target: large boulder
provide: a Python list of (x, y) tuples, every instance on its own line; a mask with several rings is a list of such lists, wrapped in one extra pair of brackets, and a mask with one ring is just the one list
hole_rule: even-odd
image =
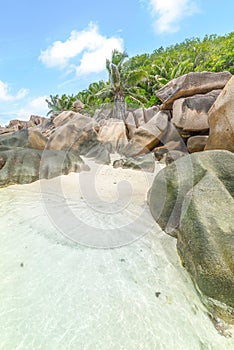
[(173, 102), (178, 98), (191, 96), (197, 94), (204, 94), (213, 90), (223, 89), (227, 82), (232, 77), (231, 73), (227, 72), (222, 72), (218, 73), (212, 72), (192, 72), (179, 77), (174, 79), (168, 83), (156, 92), (156, 96), (163, 102), (161, 109), (172, 109)]
[(30, 119), (28, 123), (28, 127), (30, 127), (41, 126), (47, 118), (40, 116), (36, 115), (32, 115), (31, 114)]
[(12, 131), (16, 131), (27, 128), (28, 127), (28, 123), (27, 121), (23, 121), (16, 119), (12, 120), (11, 120), (8, 125), (7, 128)]
[(144, 124), (145, 124), (144, 108), (138, 108), (133, 111), (133, 115), (135, 119), (135, 123), (137, 128)]
[(0, 125), (0, 135), (3, 134), (5, 134), (11, 132), (8, 128), (2, 127)]
[(13, 184), (24, 184), (33, 182), (39, 179), (47, 179), (67, 174), (71, 172), (81, 172), (84, 163), (77, 153), (73, 152), (58, 151), (44, 150), (44, 151), (26, 148), (15, 148), (4, 151), (0, 151), (0, 186), (5, 186)]
[(41, 134), (38, 130), (28, 129), (24, 129), (13, 133), (1, 135), (0, 138), (0, 149), (5, 148), (13, 148), (17, 147), (32, 148), (40, 150), (42, 150), (46, 147), (47, 141), (46, 137)]
[(149, 122), (155, 115), (159, 111), (159, 107), (157, 106), (152, 106), (154, 107), (146, 108), (140, 108), (136, 109), (132, 112), (134, 117), (136, 126), (137, 128)]
[(214, 315), (234, 325), (234, 298), (233, 294), (234, 286), (234, 234), (233, 230), (234, 224), (234, 155), (230, 152), (217, 150), (197, 153), (182, 158), (160, 171), (156, 176), (148, 196), (151, 213), (162, 229), (178, 238), (177, 245), (183, 264), (189, 272), (202, 297), (203, 301)]
[(187, 148), (190, 153), (199, 152), (203, 151), (207, 143), (208, 137), (207, 135), (195, 135), (197, 136), (193, 136), (189, 138), (188, 139), (187, 144)]
[(141, 154), (146, 153), (155, 148), (160, 142), (167, 129), (168, 123), (169, 115), (166, 111), (162, 112), (160, 110), (153, 118), (149, 120), (149, 122), (143, 125), (136, 130), (132, 138), (129, 142), (127, 146), (123, 150), (123, 154), (127, 157), (133, 157)]
[(205, 131), (209, 129), (208, 116), (208, 112), (210, 108), (215, 101), (219, 94), (220, 94), (221, 90), (214, 90), (206, 94), (198, 94), (191, 97), (187, 97), (178, 99), (173, 103), (173, 114), (172, 123), (178, 128), (183, 129), (183, 131), (187, 131), (196, 132)]
[(62, 112), (53, 119), (54, 126), (57, 128), (57, 127), (62, 125), (64, 124), (74, 117), (77, 114), (73, 111), (64, 111)]
[(126, 124), (128, 138), (131, 139), (133, 136), (137, 128), (134, 116), (132, 112), (129, 112), (127, 115), (126, 119), (125, 120), (125, 126)]
[(111, 106), (109, 106), (108, 104), (101, 109), (96, 109), (94, 114), (93, 119), (98, 122), (111, 118), (112, 114), (112, 111)]
[(128, 141), (125, 124), (122, 120), (111, 118), (103, 122), (99, 130), (98, 136), (98, 140), (102, 143), (108, 143), (112, 145), (112, 153), (116, 152), (121, 153), (122, 149), (127, 145)]
[(85, 105), (78, 99), (76, 100), (75, 100), (73, 104), (73, 108), (75, 112), (80, 112), (84, 109)]
[(48, 140), (47, 149), (60, 150), (70, 150), (77, 151), (81, 154), (85, 154), (89, 152), (90, 149), (98, 143), (96, 129), (98, 125), (96, 121), (89, 117), (77, 113), (63, 125), (58, 126)]
[(224, 149), (229, 151), (234, 152), (234, 77), (232, 77), (227, 84), (213, 105), (209, 111), (209, 121), (210, 131), (208, 140), (206, 145), (205, 150), (218, 149)]

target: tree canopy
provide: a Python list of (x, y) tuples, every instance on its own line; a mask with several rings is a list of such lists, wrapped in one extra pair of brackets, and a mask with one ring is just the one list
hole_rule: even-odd
[(129, 105), (150, 107), (158, 103), (155, 92), (169, 81), (188, 72), (210, 71), (215, 72), (224, 71), (228, 71), (234, 74), (234, 31), (224, 36), (210, 35), (206, 35), (203, 39), (197, 38), (186, 39), (185, 41), (165, 48), (161, 47), (156, 49), (150, 54), (146, 53), (129, 58), (126, 52), (113, 51), (111, 59), (106, 61), (106, 68), (108, 72), (109, 78), (107, 82), (101, 81), (90, 84), (87, 89), (79, 92), (75, 95), (50, 96), (50, 100), (47, 100), (48, 105), (52, 112), (58, 113), (59, 110), (72, 109), (72, 103), (77, 99), (81, 100), (84, 104), (86, 109), (90, 114), (94, 113), (95, 109), (100, 108), (103, 104), (108, 103), (118, 104), (118, 102), (123, 101)]

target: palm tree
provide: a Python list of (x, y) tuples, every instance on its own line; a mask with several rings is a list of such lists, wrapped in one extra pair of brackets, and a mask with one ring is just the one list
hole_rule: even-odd
[(141, 105), (148, 100), (140, 93), (140, 88), (137, 84), (141, 81), (147, 79), (147, 73), (144, 69), (139, 69), (131, 70), (125, 60), (128, 56), (126, 52), (120, 52), (117, 50), (113, 50), (111, 60), (106, 59), (106, 68), (108, 72), (109, 78), (108, 82), (100, 91), (96, 93), (96, 96), (108, 97), (112, 100), (113, 104), (113, 109), (112, 114), (113, 118), (124, 120), (125, 119), (126, 103), (126, 97), (131, 100)]
[(63, 94), (60, 98), (59, 95), (55, 95), (55, 96), (50, 95), (50, 100), (48, 99), (46, 99), (47, 105), (48, 103), (48, 108), (50, 108), (49, 113), (48, 111), (47, 116), (51, 114), (54, 117), (61, 113), (63, 111), (73, 110), (73, 104), (76, 100), (77, 99), (76, 96)]
[(192, 63), (189, 59), (182, 61), (177, 62), (173, 62), (170, 58), (167, 58), (163, 63), (162, 59), (160, 62), (155, 62), (152, 66), (152, 67), (156, 82), (154, 88), (159, 89), (170, 81), (178, 77), (191, 71), (192, 69)]

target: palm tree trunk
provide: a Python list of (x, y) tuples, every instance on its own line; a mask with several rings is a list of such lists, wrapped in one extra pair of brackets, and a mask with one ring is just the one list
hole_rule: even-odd
[(126, 111), (126, 105), (124, 96), (120, 95), (117, 95), (114, 99), (113, 114), (113, 118), (118, 119), (125, 121)]

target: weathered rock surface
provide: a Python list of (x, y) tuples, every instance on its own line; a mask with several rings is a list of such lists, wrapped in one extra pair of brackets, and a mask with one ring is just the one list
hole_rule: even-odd
[(26, 129), (37, 126), (40, 126), (46, 119), (47, 118), (35, 115), (31, 115), (29, 121), (22, 121), (17, 119), (11, 120), (6, 128), (3, 128), (3, 130), (0, 130), (0, 134), (3, 133), (11, 133), (19, 130)]
[(50, 137), (47, 145), (47, 149), (60, 150), (70, 150), (76, 151), (80, 154), (84, 155), (94, 146), (98, 143), (97, 137), (97, 133), (95, 129), (98, 125), (95, 120), (89, 117), (84, 116), (80, 114), (76, 114), (64, 124), (56, 128), (54, 132)]
[(160, 142), (163, 136), (167, 129), (168, 123), (168, 119), (169, 117), (167, 112), (162, 112), (160, 111), (147, 123), (138, 128), (135, 132), (132, 138), (129, 142), (127, 146), (123, 150), (123, 154), (127, 157), (133, 157), (148, 152), (157, 146)]
[(89, 158), (93, 159), (96, 163), (101, 164), (110, 164), (111, 162), (110, 154), (112, 151), (112, 145), (108, 143), (104, 144), (100, 143), (98, 143), (92, 147), (85, 155), (88, 159)]
[(127, 130), (127, 134), (129, 139), (131, 139), (133, 136), (135, 132), (137, 127), (136, 124), (134, 116), (132, 112), (129, 112), (126, 118), (125, 123)]
[(30, 118), (29, 123), (29, 127), (39, 126), (42, 125), (47, 118), (40, 116), (35, 115), (31, 115)]
[(149, 122), (155, 115), (159, 110), (159, 106), (152, 106), (154, 107), (146, 108), (139, 108), (137, 109), (132, 112), (134, 117), (136, 126), (137, 128)]
[(213, 90), (223, 89), (227, 82), (232, 77), (231, 73), (227, 72), (213, 73), (215, 72), (191, 72), (173, 80), (168, 83), (156, 92), (156, 96), (163, 102), (161, 109), (171, 109), (174, 101), (182, 97), (186, 97), (191, 96), (197, 94), (204, 94)]
[(112, 146), (112, 152), (117, 152), (121, 154), (123, 148), (128, 144), (128, 140), (126, 132), (126, 128), (125, 124), (122, 120), (110, 118), (103, 123), (99, 130), (98, 136), (98, 140), (102, 143), (110, 143)]
[[(177, 143), (178, 148), (173, 148), (183, 152), (187, 152), (187, 149), (184, 141), (179, 131), (174, 125), (171, 121), (170, 121), (165, 132), (162, 136), (160, 141), (163, 146), (168, 145), (170, 144), (172, 147), (172, 143)], [(171, 149), (172, 151), (172, 148)]]
[(4, 127), (1, 127), (0, 125), (0, 136), (2, 134), (9, 133), (9, 129), (8, 129)]
[(197, 135), (189, 138), (187, 142), (187, 148), (190, 153), (199, 152), (203, 151), (207, 143), (208, 137), (207, 135)]
[(39, 179), (47, 179), (73, 172), (79, 172), (82, 170), (83, 162), (76, 152), (57, 151), (45, 150), (44, 151), (27, 148), (15, 148), (4, 151), (0, 151), (0, 186), (6, 186), (12, 184), (24, 184), (33, 182)]
[(27, 128), (28, 127), (28, 123), (27, 121), (23, 121), (16, 119), (10, 121), (7, 127), (11, 132), (16, 131)]
[(9, 148), (21, 147), (32, 148), (40, 150), (42, 150), (46, 147), (47, 141), (46, 137), (43, 136), (39, 131), (31, 129), (24, 129), (13, 133), (1, 135), (0, 138), (0, 149), (5, 148), (5, 149)]
[(81, 112), (84, 108), (84, 104), (78, 99), (73, 103), (73, 108), (75, 112)]
[(168, 151), (176, 150), (184, 152), (186, 152), (186, 148), (183, 143), (182, 145), (180, 141), (170, 141), (165, 144), (161, 146), (159, 146), (153, 149), (153, 152), (156, 154), (162, 150), (164, 150), (164, 149)]
[(210, 131), (208, 140), (206, 145), (205, 150), (218, 149), (225, 149), (234, 152), (234, 76), (229, 81), (209, 111), (209, 119)]
[(114, 161), (113, 166), (115, 168), (121, 167), (121, 168), (125, 169), (129, 169), (140, 170), (150, 172), (154, 172), (155, 168), (155, 159), (152, 153), (148, 153), (148, 154), (141, 156), (140, 156), (133, 158), (122, 159)]
[(60, 126), (64, 124), (74, 117), (77, 114), (73, 111), (63, 111), (63, 112), (56, 116), (53, 120), (54, 126), (56, 127)]
[(234, 155), (230, 152), (217, 150), (191, 154), (178, 160), (158, 173), (149, 192), (148, 197), (151, 213), (165, 232), (178, 237), (178, 250), (184, 264), (202, 295), (202, 299), (213, 314), (234, 325), (234, 297), (233, 293), (234, 287), (234, 234), (233, 230), (234, 224)]
[(93, 119), (97, 122), (111, 118), (111, 116), (112, 112), (110, 107), (108, 105), (107, 107), (100, 109), (96, 109), (94, 114)]
[(177, 128), (181, 128), (184, 131), (190, 131), (195, 132), (204, 131), (209, 129), (208, 118), (208, 112), (210, 108), (215, 101), (219, 94), (220, 94), (221, 90), (214, 90), (204, 95), (198, 94), (191, 97), (181, 98), (174, 101), (173, 106), (173, 115), (172, 122)]

